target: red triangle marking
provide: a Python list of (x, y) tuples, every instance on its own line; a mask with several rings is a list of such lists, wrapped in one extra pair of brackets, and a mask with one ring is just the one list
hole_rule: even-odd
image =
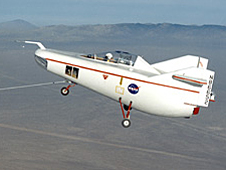
[(108, 75), (103, 74), (104, 81), (105, 80), (108, 78)]

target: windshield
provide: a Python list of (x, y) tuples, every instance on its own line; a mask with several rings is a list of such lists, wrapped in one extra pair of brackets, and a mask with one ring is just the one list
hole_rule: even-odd
[(115, 63), (126, 64), (124, 65), (129, 65), (133, 66), (136, 60), (137, 56), (138, 55), (131, 54), (127, 52), (121, 51), (108, 51), (110, 52), (105, 52), (94, 54), (90, 54), (86, 56), (86, 57), (99, 60)]

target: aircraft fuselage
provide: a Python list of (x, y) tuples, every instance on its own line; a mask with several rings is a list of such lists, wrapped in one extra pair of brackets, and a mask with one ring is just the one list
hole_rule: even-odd
[[(145, 74), (132, 66), (132, 65), (100, 60), (94, 57), (90, 57), (84, 54), (76, 53), (69, 53), (61, 51), (46, 49), (38, 49), (35, 53), (36, 61), (43, 67), (49, 71), (72, 82), (83, 86), (117, 101), (121, 98), (122, 103), (128, 106), (132, 101), (132, 107), (149, 114), (171, 117), (191, 117), (197, 110), (197, 101), (199, 100), (199, 96), (201, 92), (199, 86), (195, 86), (190, 84), (178, 81), (171, 77), (175, 75), (182, 75), (187, 72), (183, 70), (179, 70), (175, 72), (169, 72), (162, 75), (153, 75), (150, 71), (150, 76), (146, 70)], [(200, 68), (191, 68), (193, 73)]]

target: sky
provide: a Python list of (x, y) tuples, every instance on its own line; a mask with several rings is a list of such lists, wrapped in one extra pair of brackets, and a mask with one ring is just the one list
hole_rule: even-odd
[(5, 22), (17, 19), (23, 19), (38, 26), (63, 24), (68, 25), (104, 24), (127, 23), (169, 23), (184, 24), (188, 25), (192, 24), (199, 25), (207, 24), (226, 25), (226, 0), (0, 0), (0, 22)]

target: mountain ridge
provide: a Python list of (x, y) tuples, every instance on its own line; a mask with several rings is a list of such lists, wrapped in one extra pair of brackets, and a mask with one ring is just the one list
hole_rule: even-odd
[(107, 24), (96, 24), (78, 25), (67, 25), (63, 24), (51, 25), (41, 26), (37, 26), (25, 20), (19, 19), (15, 19), (17, 20), (8, 21), (4, 22), (0, 22), (0, 29), (8, 28), (13, 29), (23, 28), (24, 27), (28, 29), (46, 28), (63, 27), (73, 28), (78, 27), (83, 27), (81, 28), (88, 27), (131, 27), (131, 29), (137, 29), (142, 27), (145, 28), (169, 28), (198, 28), (203, 29), (201, 28), (216, 29), (221, 29), (225, 30), (226, 28), (226, 26), (222, 25), (214, 25), (210, 24), (198, 25), (189, 25), (170, 23), (155, 23), (157, 24), (149, 23), (125, 23)]
[[(169, 54), (173, 53), (173, 48), (176, 46), (181, 53), (188, 53), (186, 52), (195, 53), (200, 49), (204, 48), (208, 49), (212, 48), (217, 49), (226, 47), (226, 26), (216, 25), (186, 25), (167, 23), (160, 23), (156, 24), (148, 23), (129, 23), (109, 24), (81, 25), (71, 26), (60, 24), (61, 25), (37, 26), (23, 20), (15, 20), (10, 22), (0, 23), (0, 33), (1, 39), (0, 43), (5, 47), (6, 42), (11, 42), (17, 40), (29, 40), (40, 41), (51, 44), (68, 44), (68, 47), (79, 46), (82, 48), (86, 46), (94, 50), (105, 47), (111, 47), (127, 49), (132, 47), (137, 48), (136, 51), (142, 51), (141, 48), (150, 47), (155, 49), (167, 47)], [(12, 29), (6, 29), (3, 25), (10, 25)], [(23, 29), (24, 27), (29, 29)]]
[(33, 24), (31, 24), (31, 23), (21, 19), (17, 19), (15, 20), (9, 21), (0, 23), (0, 29), (4, 30), (13, 31), (18, 30), (20, 31), (25, 30), (23, 31), (35, 29), (38, 27)]

